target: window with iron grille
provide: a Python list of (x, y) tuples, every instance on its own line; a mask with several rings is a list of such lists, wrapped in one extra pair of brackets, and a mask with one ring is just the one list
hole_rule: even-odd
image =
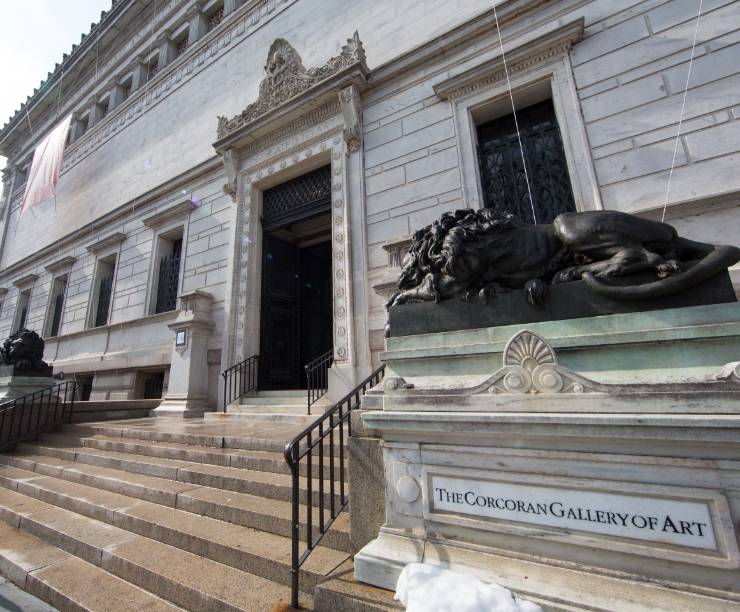
[(156, 75), (159, 70), (159, 62), (158, 57), (153, 57), (150, 61), (148, 65), (147, 76), (147, 80), (151, 79)]
[(323, 212), (331, 201), (331, 167), (328, 165), (264, 191), (263, 196), (263, 228), (267, 230), (306, 218), (319, 212)]
[(161, 257), (159, 265), (157, 292), (155, 307), (155, 313), (167, 312), (175, 309), (177, 305), (178, 288), (182, 248), (182, 239), (180, 238), (172, 241), (172, 248), (171, 252), (166, 254)]
[(216, 28), (223, 21), (224, 13), (224, 9), (223, 5), (213, 11), (208, 17), (208, 30), (210, 31)]
[(62, 319), (67, 282), (67, 275), (54, 278), (50, 295), (49, 308), (47, 314), (47, 321), (44, 336), (54, 337), (59, 335)]
[(16, 315), (14, 327), (14, 332), (25, 327), (27, 322), (27, 317), (30, 300), (31, 290), (28, 289), (23, 291), (19, 295), (18, 302), (16, 308)]
[(178, 57), (186, 51), (188, 47), (188, 36), (186, 35), (176, 42), (176, 56)]
[[(478, 126), (478, 154), (484, 205), (503, 214), (512, 214), (516, 219), (530, 223), (535, 223), (532, 210), (534, 208), (537, 223), (551, 223), (559, 213), (576, 210), (560, 131), (551, 99), (534, 105), (517, 111), (521, 150), (513, 113)], [(522, 148), (526, 165), (526, 176), (522, 157)], [(529, 190), (527, 186), (527, 176), (529, 180)]]
[(107, 324), (113, 285), (113, 273), (111, 270), (110, 274), (101, 278), (98, 293), (98, 298), (95, 316), (95, 327), (102, 326)]

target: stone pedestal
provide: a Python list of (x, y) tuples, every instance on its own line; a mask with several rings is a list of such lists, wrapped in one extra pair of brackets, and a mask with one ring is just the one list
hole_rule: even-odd
[(17, 373), (15, 366), (0, 366), (0, 400), (12, 399), (54, 386), (61, 382), (51, 376), (28, 375), (22, 371)]
[(210, 318), (210, 306), (213, 299), (211, 294), (200, 291), (193, 291), (180, 295), (180, 313), (173, 323), (167, 324), (173, 333), (173, 346), (167, 393), (159, 407), (152, 411), (153, 416), (198, 417), (210, 409), (208, 403), (208, 367), (207, 358), (208, 340), (213, 328)]
[[(709, 312), (687, 310), (597, 317), (603, 347), (574, 333), (569, 346), (576, 347), (584, 364), (591, 354), (593, 368), (606, 372), (620, 363), (619, 384), (596, 382), (564, 365), (567, 350), (559, 351), (544, 337), (519, 328), (502, 347), (491, 341), (492, 330), (477, 330), (477, 343), (456, 351), (454, 332), (405, 340), (427, 345), (402, 352), (389, 341), (388, 368), (383, 388), (366, 396), (362, 418), (366, 433), (382, 437), (387, 519), (378, 536), (354, 557), (357, 580), (392, 590), (404, 565), (421, 561), (471, 573), (500, 584), (548, 609), (725, 610), (740, 607), (740, 558), (736, 528), (740, 514), (740, 365), (718, 366), (716, 362), (731, 353), (740, 359), (740, 305), (715, 307), (723, 317), (689, 329), (668, 324)], [(687, 367), (684, 381), (659, 382), (658, 355), (679, 356), (682, 343)], [(463, 372), (470, 353), (498, 362), (487, 374)], [(627, 327), (649, 326), (646, 316), (660, 323), (644, 334), (622, 335)], [(611, 356), (614, 347), (633, 356), (631, 362)], [(541, 324), (557, 330), (559, 322)], [(637, 383), (628, 383), (630, 368)]]

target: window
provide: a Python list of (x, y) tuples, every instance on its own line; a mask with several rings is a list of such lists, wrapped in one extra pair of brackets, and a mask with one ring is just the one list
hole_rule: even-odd
[(31, 289), (27, 289), (20, 292), (17, 305), (13, 328), (13, 332), (25, 327), (27, 322), (27, 317), (31, 294)]
[(59, 335), (63, 314), (67, 283), (67, 275), (55, 277), (52, 283), (44, 333), (44, 337), (54, 337)]
[(154, 306), (153, 310), (154, 314), (175, 310), (177, 306), (177, 300), (179, 289), (179, 282), (182, 254), (182, 242), (183, 230), (181, 228), (159, 237), (157, 268), (155, 278), (156, 285), (154, 293)]
[(129, 78), (121, 82), (121, 102), (129, 98), (132, 90), (132, 84), (133, 80), (131, 76)]
[(175, 42), (175, 56), (178, 57), (183, 54), (187, 50), (188, 46), (188, 35), (187, 31), (179, 37)]
[(216, 5), (207, 15), (208, 21), (208, 30), (210, 31), (218, 27), (223, 20), (224, 14), (224, 9), (223, 2)]
[(157, 372), (140, 372), (137, 386), (138, 388), (137, 396), (143, 399), (161, 399), (163, 394), (165, 373), (162, 370)]
[(99, 327), (107, 324), (108, 322), (112, 298), (116, 259), (115, 255), (111, 255), (98, 261), (95, 277), (93, 299), (91, 305), (89, 323), (89, 327)]
[(75, 136), (75, 139), (77, 139), (84, 135), (87, 130), (89, 126), (89, 113), (82, 115), (77, 123), (77, 128)]
[(108, 113), (110, 109), (110, 97), (106, 97), (105, 99), (101, 100), (98, 104), (98, 121), (102, 120)]
[[(516, 219), (530, 223), (534, 222), (532, 207), (538, 223), (551, 223), (558, 214), (576, 209), (561, 135), (552, 101), (548, 100), (517, 110), (516, 116), (521, 140), (521, 149), (513, 113), (478, 126), (478, 156), (484, 205), (500, 212), (512, 214)], [(526, 176), (522, 157), (522, 149), (526, 168)]]
[(150, 59), (147, 66), (147, 80), (154, 78), (159, 70), (159, 59), (156, 55)]

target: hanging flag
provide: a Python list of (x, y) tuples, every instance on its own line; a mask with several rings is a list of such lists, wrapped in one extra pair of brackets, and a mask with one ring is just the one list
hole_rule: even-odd
[(68, 131), (72, 120), (71, 113), (49, 133), (39, 144), (35, 150), (24, 195), (21, 215), (29, 208), (52, 197), (55, 193)]

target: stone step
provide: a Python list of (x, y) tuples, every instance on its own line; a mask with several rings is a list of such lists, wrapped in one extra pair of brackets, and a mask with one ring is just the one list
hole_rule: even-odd
[[(0, 463), (31, 471), (134, 496), (164, 505), (175, 506), (177, 495), (198, 485), (284, 501), (292, 501), (292, 478), (288, 475), (171, 460), (116, 452), (81, 448), (66, 450), (71, 457), (63, 458), (42, 454), (46, 448), (32, 445), (29, 452), (17, 452), (0, 455)], [(302, 477), (299, 482), (300, 502), (305, 503), (307, 498), (306, 479)], [(314, 490), (312, 498), (314, 507), (319, 505), (318, 491)], [(339, 484), (335, 483), (335, 504), (339, 505)], [(324, 495), (324, 504), (329, 505), (330, 497), (328, 489)], [(50, 449), (56, 455), (61, 449)], [(319, 485), (314, 481), (314, 489)]]
[(307, 404), (307, 395), (305, 391), (302, 396), (295, 395), (293, 396), (264, 396), (260, 395), (254, 396), (244, 396), (240, 399), (239, 403), (246, 405), (261, 406), (270, 406), (274, 405), (291, 406), (303, 407), (305, 411)]
[[(259, 497), (204, 487), (200, 487), (177, 494), (175, 507), (179, 510), (286, 537), (291, 536), (292, 508), (290, 502), (280, 502)], [(0, 469), (0, 485), (26, 495), (105, 522), (113, 520), (108, 515), (141, 503), (154, 503), (144, 501), (139, 497), (126, 495), (3, 465)], [(323, 546), (348, 553), (351, 549), (349, 535), (348, 514), (341, 513), (322, 541)], [(306, 530), (306, 507), (300, 506), (300, 534), (305, 540)], [(319, 513), (315, 508), (312, 517), (314, 533), (318, 533)]]
[(66, 552), (4, 522), (0, 522), (0, 573), (20, 588), (60, 610), (87, 610), (91, 612), (109, 612), (113, 601), (119, 609), (136, 610), (146, 610), (150, 612), (174, 612), (180, 608), (96, 566)]
[(394, 600), (394, 592), (358, 582), (354, 574), (354, 565), (352, 560), (348, 560), (329, 577), (316, 587), (314, 594), (314, 607), (317, 612), (395, 612), (406, 609), (399, 601)]
[(300, 397), (305, 399), (307, 396), (307, 389), (295, 389), (293, 390), (261, 390), (250, 396), (244, 396), (247, 397), (261, 397), (265, 398), (274, 397)]
[(239, 420), (211, 421), (196, 419), (185, 419), (181, 420), (156, 418), (67, 425), (60, 427), (61, 432), (79, 435), (103, 435), (111, 437), (123, 437), (149, 441), (181, 443), (196, 446), (275, 452), (282, 453), (287, 442), (291, 440), (306, 427), (302, 423), (284, 422), (270, 423), (268, 428), (263, 421), (252, 422)]
[[(68, 510), (50, 505), (9, 490), (0, 490), (0, 519), (88, 563), (99, 567), (115, 576), (189, 610), (204, 611), (270, 610), (272, 605), (289, 600), (289, 586), (249, 572), (246, 567), (239, 569), (184, 550), (75, 513)], [(278, 577), (285, 573), (279, 563), (264, 559)], [(148, 609), (143, 606), (130, 607), (112, 599), (108, 603), (116, 602), (116, 609)], [(313, 603), (304, 595), (302, 604), (310, 608)], [(310, 579), (314, 575), (307, 571), (306, 578)]]
[[(109, 504), (108, 512), (99, 512), (104, 521), (53, 505), (12, 490), (0, 489), (0, 519), (15, 525), (89, 562), (98, 564), (100, 548), (125, 542), (140, 536), (202, 557), (281, 584), (290, 585), (291, 540), (287, 538), (174, 509), (164, 509), (156, 504), (141, 501), (125, 506), (127, 500), (97, 497), (93, 492), (86, 504)], [(312, 553), (301, 568), (300, 584), (310, 593), (314, 586), (350, 557), (347, 553), (319, 546)], [(9, 495), (12, 502), (18, 495), (31, 502), (48, 506), (43, 511), (27, 510), (17, 511), (4, 507)]]
[[(86, 436), (78, 434), (63, 434), (53, 433), (40, 435), (37, 446), (49, 448), (44, 454), (61, 458), (69, 458), (68, 450), (77, 447), (82, 447), (190, 462), (201, 463), (283, 474), (291, 474), (283, 453), (250, 450), (203, 447), (171, 442), (145, 441), (135, 439), (97, 435)], [(318, 466), (314, 464), (312, 472), (316, 477), (319, 473)], [(348, 456), (345, 448), (345, 476), (347, 472), (346, 464)], [(335, 448), (337, 465), (339, 464), (338, 448)], [(303, 462), (301, 468), (303, 476), (307, 472)], [(339, 478), (339, 468), (335, 467), (335, 478)], [(329, 476), (329, 467), (324, 470), (325, 477)], [(25, 450), (27, 446), (18, 445), (18, 450)]]

